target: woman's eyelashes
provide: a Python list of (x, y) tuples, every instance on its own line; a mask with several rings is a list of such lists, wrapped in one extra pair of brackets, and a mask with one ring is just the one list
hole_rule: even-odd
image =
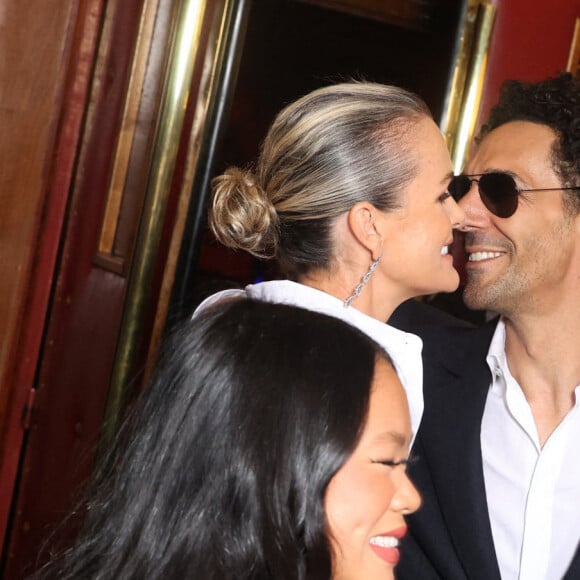
[(402, 465), (406, 467), (410, 464), (417, 462), (417, 456), (411, 454), (409, 457), (402, 459), (397, 460), (393, 459), (372, 460), (372, 463), (380, 464), (384, 465), (388, 467), (396, 467)]
[(396, 460), (392, 459), (374, 460), (373, 463), (381, 464), (390, 467), (396, 467), (402, 465), (406, 466), (409, 462), (410, 458), (406, 458), (404, 459)]
[(449, 191), (445, 191), (437, 198), (439, 202), (443, 202), (450, 197), (451, 197), (451, 195)]

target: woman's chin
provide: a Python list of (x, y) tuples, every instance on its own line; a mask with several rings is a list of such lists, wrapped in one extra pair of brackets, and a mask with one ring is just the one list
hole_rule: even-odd
[(455, 291), (459, 287), (460, 279), (459, 275), (455, 268), (451, 267), (452, 270), (446, 278), (444, 286), (438, 292), (445, 292), (450, 293)]

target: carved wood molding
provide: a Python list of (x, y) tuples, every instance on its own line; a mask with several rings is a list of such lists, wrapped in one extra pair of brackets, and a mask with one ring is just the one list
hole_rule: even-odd
[[(136, 226), (135, 211), (127, 211), (124, 194), (127, 192), (125, 187), (135, 135), (151, 45), (158, 2), (154, 0), (145, 0), (143, 7), (126, 94), (126, 98), (114, 158), (114, 163), (107, 196), (100, 236), (94, 262), (101, 267), (121, 275), (126, 275), (134, 238)], [(111, 27), (109, 22), (103, 32), (103, 45), (110, 46)]]

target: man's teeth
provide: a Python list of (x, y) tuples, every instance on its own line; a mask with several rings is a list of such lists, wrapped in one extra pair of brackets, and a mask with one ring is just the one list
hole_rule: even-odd
[(495, 258), (502, 256), (502, 252), (474, 252), (469, 254), (468, 260), (471, 262), (478, 261)]
[(369, 543), (382, 547), (389, 548), (394, 548), (399, 545), (399, 541), (397, 538), (389, 536), (378, 536), (372, 537), (369, 541)]
[(449, 252), (449, 246), (443, 246), (441, 250), (441, 255), (444, 256), (448, 254)]

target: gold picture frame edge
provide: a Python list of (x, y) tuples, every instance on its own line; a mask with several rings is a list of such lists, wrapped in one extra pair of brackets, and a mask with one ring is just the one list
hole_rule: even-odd
[(576, 77), (580, 77), (580, 17), (577, 17), (576, 19), (568, 60), (567, 66), (566, 70), (572, 73)]

